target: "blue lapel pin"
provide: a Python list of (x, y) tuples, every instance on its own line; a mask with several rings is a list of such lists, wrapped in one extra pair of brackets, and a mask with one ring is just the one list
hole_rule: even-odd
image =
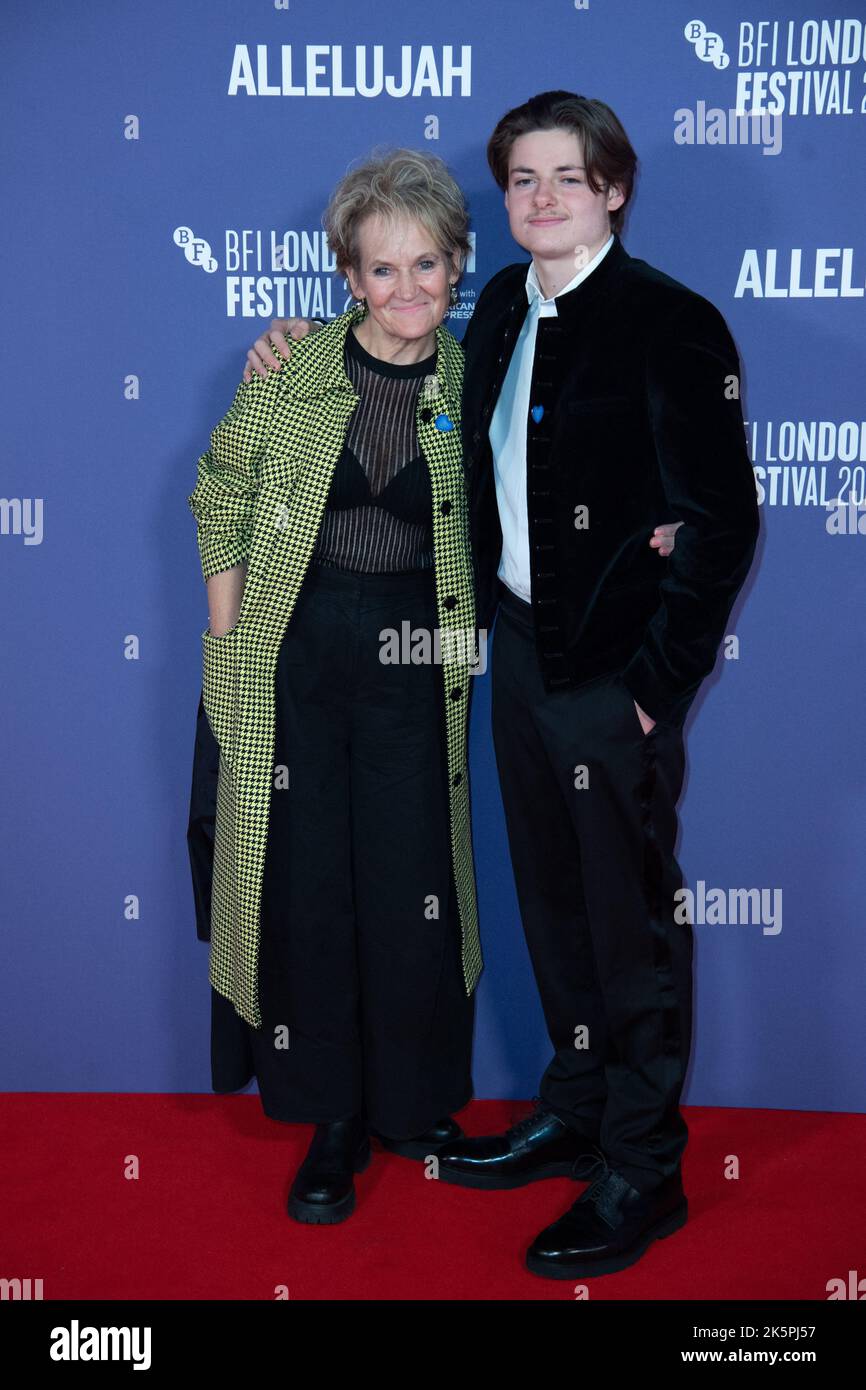
[(531, 408), (531, 413), (535, 423), (539, 423), (543, 416), (544, 412), (544, 405), (536, 405)]
[(440, 413), (435, 419), (434, 423), (437, 429), (442, 432), (447, 432), (453, 430), (454, 425), (446, 413)]

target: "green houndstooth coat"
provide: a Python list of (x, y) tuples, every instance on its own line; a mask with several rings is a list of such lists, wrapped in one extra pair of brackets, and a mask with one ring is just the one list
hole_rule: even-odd
[[(273, 768), (275, 709), (274, 678), (279, 649), (306, 573), (349, 420), (359, 400), (344, 370), (345, 336), (351, 324), (365, 317), (366, 309), (358, 304), (320, 330), (293, 344), (287, 365), (240, 385), (230, 409), (212, 433), (210, 449), (199, 458), (197, 484), (187, 500), (198, 524), (198, 541), (203, 577), (249, 562), (238, 623), (223, 637), (203, 631), (203, 705), (220, 750), (211, 911), (210, 982), (251, 1026), (262, 1027), (258, 989), (259, 914)], [(419, 445), (429, 467), (432, 487), (436, 594), (439, 628), (471, 633), (476, 619), (460, 424), (463, 355), (461, 345), (441, 326), (437, 329), (436, 379), (419, 394), (417, 421)], [(471, 645), (457, 642), (443, 653), (452, 860), (462, 934), (462, 964), (467, 994), (472, 992), (482, 969), (471, 836), (467, 750)]]

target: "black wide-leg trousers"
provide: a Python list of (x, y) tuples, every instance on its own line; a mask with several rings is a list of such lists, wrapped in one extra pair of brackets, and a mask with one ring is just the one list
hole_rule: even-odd
[(520, 911), (554, 1054), (539, 1087), (540, 1098), (567, 1124), (600, 1145), (610, 1165), (643, 1192), (677, 1170), (688, 1134), (678, 1106), (690, 1050), (692, 1001), (692, 927), (675, 921), (675, 893), (683, 881), (675, 856), (676, 808), (684, 772), (683, 738), (678, 729), (660, 724), (644, 735), (632, 697), (619, 674), (603, 676), (574, 689), (547, 693), (537, 659), (531, 608), (503, 585), (492, 653), (492, 711), (495, 748)]
[(438, 664), (386, 663), (380, 659), (388, 629), (435, 629), (437, 620), (433, 572), (359, 574), (311, 565), (280, 649), (277, 666), (274, 774), (262, 892), (259, 979), (263, 1027), (256, 1031), (237, 1015), (230, 1001), (212, 990), (212, 1089), (236, 1091), (256, 1075), (265, 1114), (286, 1122), (328, 1122), (363, 1112), (373, 1128), (392, 1138), (414, 1137), (470, 1100), (474, 996), (466, 997), (462, 969), (459, 919), (451, 865), (442, 673)]

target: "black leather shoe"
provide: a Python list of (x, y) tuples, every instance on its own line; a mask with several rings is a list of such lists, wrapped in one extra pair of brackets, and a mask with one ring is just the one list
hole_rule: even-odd
[(646, 1194), (641, 1194), (597, 1152), (581, 1170), (582, 1159), (575, 1164), (575, 1176), (589, 1176), (601, 1170), (601, 1174), (563, 1216), (539, 1234), (527, 1252), (526, 1263), (530, 1272), (553, 1279), (579, 1279), (617, 1272), (636, 1262), (654, 1240), (669, 1236), (686, 1223), (688, 1209), (679, 1171)]
[(504, 1135), (466, 1139), (443, 1147), (438, 1154), (439, 1179), (444, 1182), (473, 1188), (497, 1190), (516, 1188), (544, 1178), (572, 1175), (573, 1162), (595, 1141), (568, 1127), (541, 1102), (531, 1114), (508, 1129)]
[(382, 1135), (373, 1129), (371, 1133), (386, 1150), (409, 1158), (424, 1160), (429, 1156), (437, 1154), (442, 1145), (454, 1143), (464, 1137), (461, 1127), (450, 1117), (444, 1117), (421, 1135), (405, 1140), (395, 1140)]
[(370, 1163), (371, 1151), (365, 1123), (359, 1115), (347, 1120), (318, 1124), (306, 1156), (295, 1177), (288, 1200), (288, 1212), (296, 1221), (312, 1224), (336, 1224), (347, 1218), (355, 1208), (354, 1173), (364, 1171)]

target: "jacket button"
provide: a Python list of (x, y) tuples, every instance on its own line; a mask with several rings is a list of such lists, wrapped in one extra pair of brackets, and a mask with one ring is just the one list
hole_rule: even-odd
[(455, 786), (459, 785), (462, 779), (462, 773), (458, 772), (455, 776), (452, 781), (452, 785)]
[(421, 418), (425, 423), (430, 421), (432, 418), (432, 410), (428, 407), (424, 407), (421, 411)]
[(440, 504), (440, 510), (443, 515), (448, 515), (452, 509), (452, 504), (450, 500), (446, 499)]
[(476, 445), (480, 442), (481, 438), (481, 433), (478, 429), (473, 433), (472, 440), (474, 445)]
[(450, 698), (454, 701), (459, 700), (462, 694), (462, 689), (458, 687), (451, 690), (450, 694)]
[(448, 610), (452, 610), (456, 607), (457, 601), (456, 597), (452, 595), (448, 595), (444, 601), (444, 607)]

